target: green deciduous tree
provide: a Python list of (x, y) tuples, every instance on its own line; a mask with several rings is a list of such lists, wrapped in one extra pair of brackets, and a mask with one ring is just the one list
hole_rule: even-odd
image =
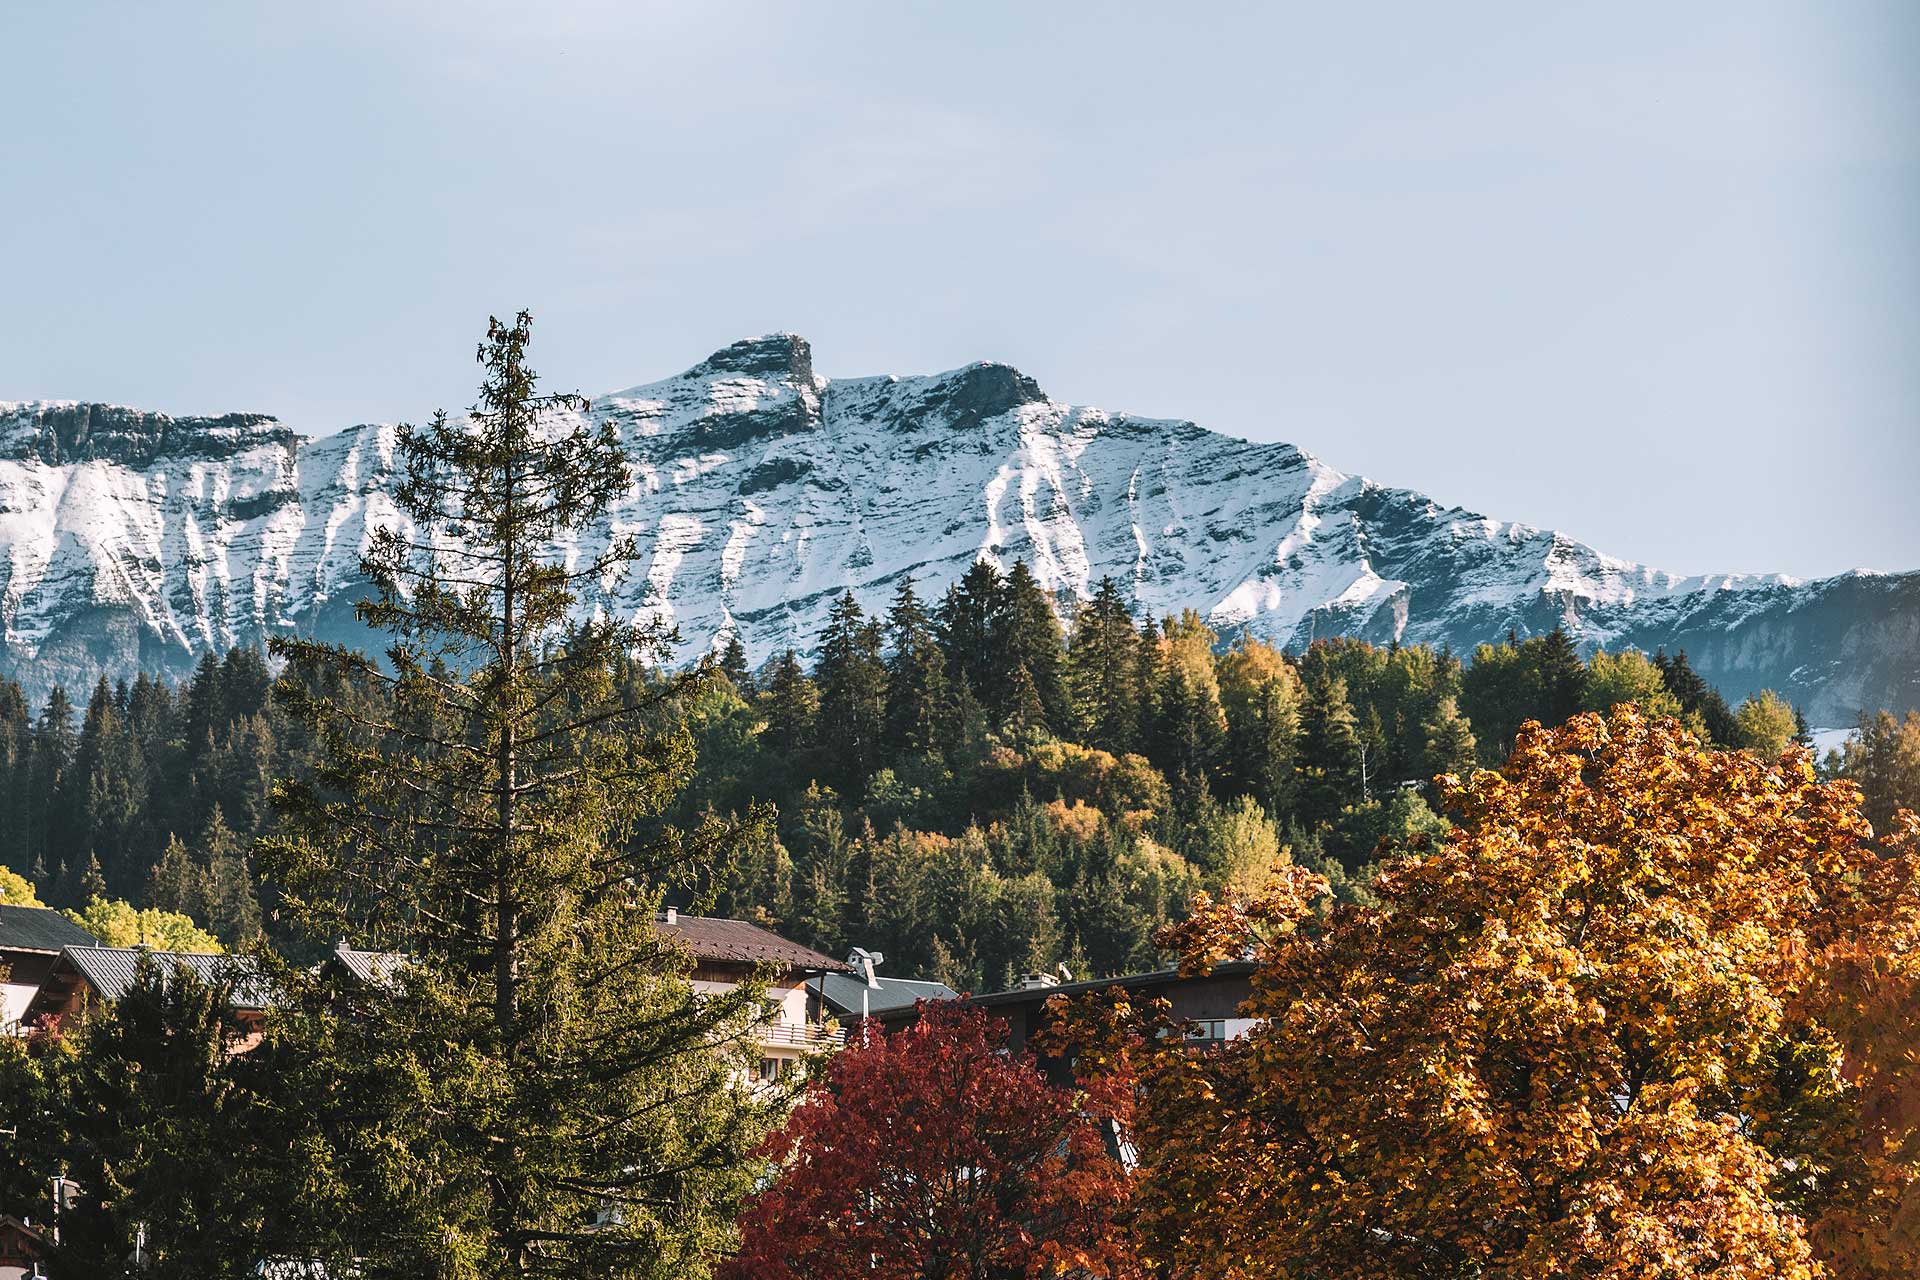
[(1735, 714), (1736, 734), (1733, 745), (1769, 757), (1778, 756), (1795, 738), (1797, 723), (1794, 708), (1773, 690), (1763, 690), (1743, 701)]

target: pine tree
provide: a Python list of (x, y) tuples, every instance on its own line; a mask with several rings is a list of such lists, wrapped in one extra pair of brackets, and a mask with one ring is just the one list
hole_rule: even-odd
[(1476, 743), (1470, 724), (1458, 711), (1455, 699), (1448, 697), (1442, 699), (1423, 727), (1427, 778), (1451, 774), (1467, 779), (1476, 765)]
[(1333, 676), (1310, 685), (1301, 716), (1299, 804), (1302, 817), (1310, 824), (1334, 820), (1343, 807), (1361, 803), (1362, 748), (1344, 680)]
[[(684, 883), (731, 842), (718, 825), (688, 837), (639, 838), (690, 773), (687, 736), (651, 727), (705, 676), (618, 682), (627, 655), (661, 652), (660, 632), (607, 617), (569, 624), (576, 583), (602, 578), (635, 551), (629, 538), (578, 564), (549, 559), (549, 547), (629, 491), (629, 469), (610, 425), (586, 426), (578, 398), (539, 396), (524, 357), (531, 326), (525, 314), (488, 329), (480, 403), (467, 420), (401, 430), (397, 449), (406, 471), (394, 497), (409, 523), (377, 532), (361, 567), (376, 591), (358, 616), (392, 638), (383, 663), (307, 640), (275, 641), (290, 670), (278, 692), (325, 749), (312, 780), (283, 780), (274, 793), (284, 830), (262, 845), (285, 912), (317, 942), (345, 934), (410, 956), (405, 980), (355, 997), (374, 1002), (375, 1036), (348, 1035), (333, 1018), (288, 1014), (286, 1035), (337, 1069), (342, 1092), (356, 1095), (356, 1124), (325, 1136), (326, 1180), (347, 1186), (336, 1237), (311, 1246), (331, 1270), (447, 1277), (578, 1274), (659, 1277), (701, 1275), (728, 1236), (760, 1121), (751, 1099), (730, 1084), (760, 999), (751, 984), (730, 995), (695, 998), (683, 959), (653, 929), (662, 884)], [(317, 695), (334, 679), (378, 686), (390, 711)], [(313, 1009), (322, 989), (293, 1006)]]
[(744, 698), (750, 699), (754, 693), (746, 652), (737, 629), (730, 632), (719, 663), (719, 671), (727, 677), (739, 694)]
[(1548, 726), (1558, 726), (1579, 712), (1584, 706), (1587, 670), (1570, 639), (1561, 627), (1556, 626), (1540, 643), (1537, 660), (1543, 697), (1539, 718)]
[(0, 865), (24, 873), (32, 866), (36, 852), (29, 840), (30, 785), (32, 768), (33, 730), (29, 707), (20, 686), (12, 680), (0, 680)]
[(1066, 660), (1066, 681), (1076, 727), (1086, 745), (1118, 755), (1137, 750), (1141, 721), (1141, 642), (1125, 602), (1111, 577), (1104, 577), (1092, 597), (1078, 611)]
[(940, 748), (940, 726), (949, 698), (945, 661), (932, 620), (919, 601), (911, 576), (904, 578), (894, 595), (887, 621), (888, 646), (885, 742), (889, 755), (895, 759), (910, 759), (936, 754)]
[(766, 726), (763, 735), (765, 746), (778, 759), (791, 762), (808, 756), (812, 750), (819, 707), (818, 691), (803, 669), (794, 650), (790, 648), (783, 651), (766, 676), (759, 700)]
[(881, 642), (878, 627), (868, 620), (849, 590), (831, 608), (814, 674), (821, 695), (817, 734), (822, 751), (824, 772), (836, 787), (852, 797), (861, 795), (880, 758), (886, 710), (886, 670), (880, 654)]
[(28, 846), (50, 868), (64, 867), (70, 860), (84, 860), (84, 851), (73, 849), (72, 830), (78, 803), (69, 780), (77, 742), (73, 722), (75, 709), (62, 688), (56, 685), (50, 692), (34, 730), (34, 745), (28, 783)]
[(221, 809), (216, 805), (198, 844), (204, 898), (199, 910), (189, 912), (231, 948), (246, 945), (261, 933), (261, 917), (247, 855), (241, 840), (227, 824)]
[(1051, 600), (1023, 561), (1018, 561), (1006, 579), (1003, 618), (1002, 661), (1008, 671), (1023, 667), (1040, 715), (1035, 719), (1032, 706), (1020, 706), (1010, 686), (1006, 710), (1010, 719), (1017, 713), (1023, 723), (1058, 733), (1066, 733), (1072, 722), (1072, 709), (1065, 676), (1064, 637)]
[(144, 900), (147, 907), (204, 919), (206, 893), (203, 875), (187, 847), (176, 834), (170, 835), (162, 855), (149, 874)]
[(1004, 715), (1010, 669), (1003, 647), (1006, 634), (1007, 599), (1003, 577), (991, 561), (977, 560), (946, 594), (938, 611), (938, 634), (951, 674), (965, 682), (995, 720)]
[(1734, 714), (1721, 694), (1703, 679), (1691, 666), (1683, 649), (1670, 659), (1659, 649), (1654, 659), (1670, 691), (1680, 704), (1685, 718), (1706, 735), (1709, 742), (1718, 745), (1734, 745), (1738, 738), (1738, 728)]

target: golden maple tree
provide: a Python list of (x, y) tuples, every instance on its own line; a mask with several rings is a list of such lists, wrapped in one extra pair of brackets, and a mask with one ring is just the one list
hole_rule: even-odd
[(1318, 912), (1321, 878), (1290, 865), (1254, 897), (1206, 901), (1165, 937), (1192, 970), (1250, 950), (1257, 960), (1249, 1035), (1218, 1050), (1193, 1053), (1159, 1007), (1111, 998), (1055, 1008), (1082, 1061), (1136, 1082), (1134, 1228), (1142, 1254), (1166, 1274), (1211, 1278), (1589, 1277), (1622, 1280), (1836, 1276), (1854, 1280), (1920, 1275), (1920, 1001), (1920, 916), (1911, 814), (1876, 843), (1852, 783), (1818, 781), (1807, 753), (1706, 752), (1679, 724), (1622, 708), (1550, 730), (1527, 726), (1505, 770), (1442, 780), (1458, 825), (1439, 846), (1393, 862), (1377, 883), (1378, 904)]

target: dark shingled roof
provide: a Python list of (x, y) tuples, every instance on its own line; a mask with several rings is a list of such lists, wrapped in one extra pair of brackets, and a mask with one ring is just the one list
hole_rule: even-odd
[(61, 959), (79, 973), (102, 999), (110, 1001), (121, 999), (135, 984), (143, 955), (160, 965), (192, 970), (204, 982), (209, 984), (230, 979), (234, 984), (234, 1004), (236, 1008), (263, 1010), (271, 1007), (272, 999), (263, 976), (252, 962), (244, 957), (199, 953), (176, 953), (140, 948), (113, 948), (89, 945), (65, 947)]
[(56, 952), (71, 945), (93, 945), (97, 939), (52, 908), (0, 905), (0, 949), (48, 952)]
[(723, 918), (677, 915), (656, 921), (656, 928), (661, 934), (685, 947), (697, 960), (746, 964), (775, 963), (793, 969), (847, 972), (850, 968), (846, 964), (745, 921)]
[(866, 992), (866, 1008), (873, 1016), (889, 1010), (909, 1008), (921, 999), (948, 1000), (956, 998), (958, 993), (940, 982), (877, 977), (878, 987), (868, 987), (862, 977), (829, 972), (809, 981), (808, 986), (822, 997), (831, 1010), (839, 1017), (859, 1017), (862, 1007), (862, 991)]

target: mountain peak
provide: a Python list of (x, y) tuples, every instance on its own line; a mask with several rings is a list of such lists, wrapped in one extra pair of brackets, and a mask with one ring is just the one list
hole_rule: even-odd
[(1028, 404), (1044, 403), (1048, 398), (1033, 378), (1010, 365), (997, 362), (977, 362), (943, 375), (939, 380), (943, 397), (960, 424), (969, 425), (1009, 412)]
[(783, 332), (740, 340), (716, 352), (691, 371), (696, 374), (735, 374), (771, 377), (806, 385), (814, 381), (811, 347), (807, 340), (796, 334)]
[[(1065, 611), (1111, 576), (1142, 615), (1196, 611), (1223, 635), (1246, 632), (1294, 647), (1335, 635), (1450, 645), (1459, 653), (1500, 637), (1566, 627), (1583, 646), (1685, 649), (1696, 669), (1732, 696), (1771, 687), (1801, 705), (1815, 725), (1843, 724), (1863, 707), (1916, 705), (1912, 655), (1920, 637), (1920, 574), (1848, 577), (1792, 586), (1765, 578), (1683, 579), (1601, 554), (1563, 535), (1504, 523), (1332, 470), (1291, 447), (1218, 436), (1186, 421), (1137, 418), (1051, 401), (1033, 378), (1004, 363), (979, 362), (928, 376), (818, 379), (806, 340), (784, 332), (732, 343), (684, 374), (595, 398), (630, 455), (636, 484), (569, 552), (589, 556), (630, 532), (641, 556), (629, 570), (582, 586), (582, 614), (657, 619), (678, 629), (681, 660), (738, 637), (754, 660), (789, 648), (813, 652), (834, 600), (851, 588), (865, 609), (881, 611), (906, 575), (934, 599), (982, 556), (1024, 562)], [(352, 607), (365, 585), (358, 568), (372, 537), (394, 519), (392, 431), (366, 428), (302, 446), (283, 425), (257, 414), (184, 419), (106, 405), (0, 403), (0, 670), (39, 695), (145, 669), (188, 674), (200, 654), (293, 631), (336, 643), (367, 644)]]

